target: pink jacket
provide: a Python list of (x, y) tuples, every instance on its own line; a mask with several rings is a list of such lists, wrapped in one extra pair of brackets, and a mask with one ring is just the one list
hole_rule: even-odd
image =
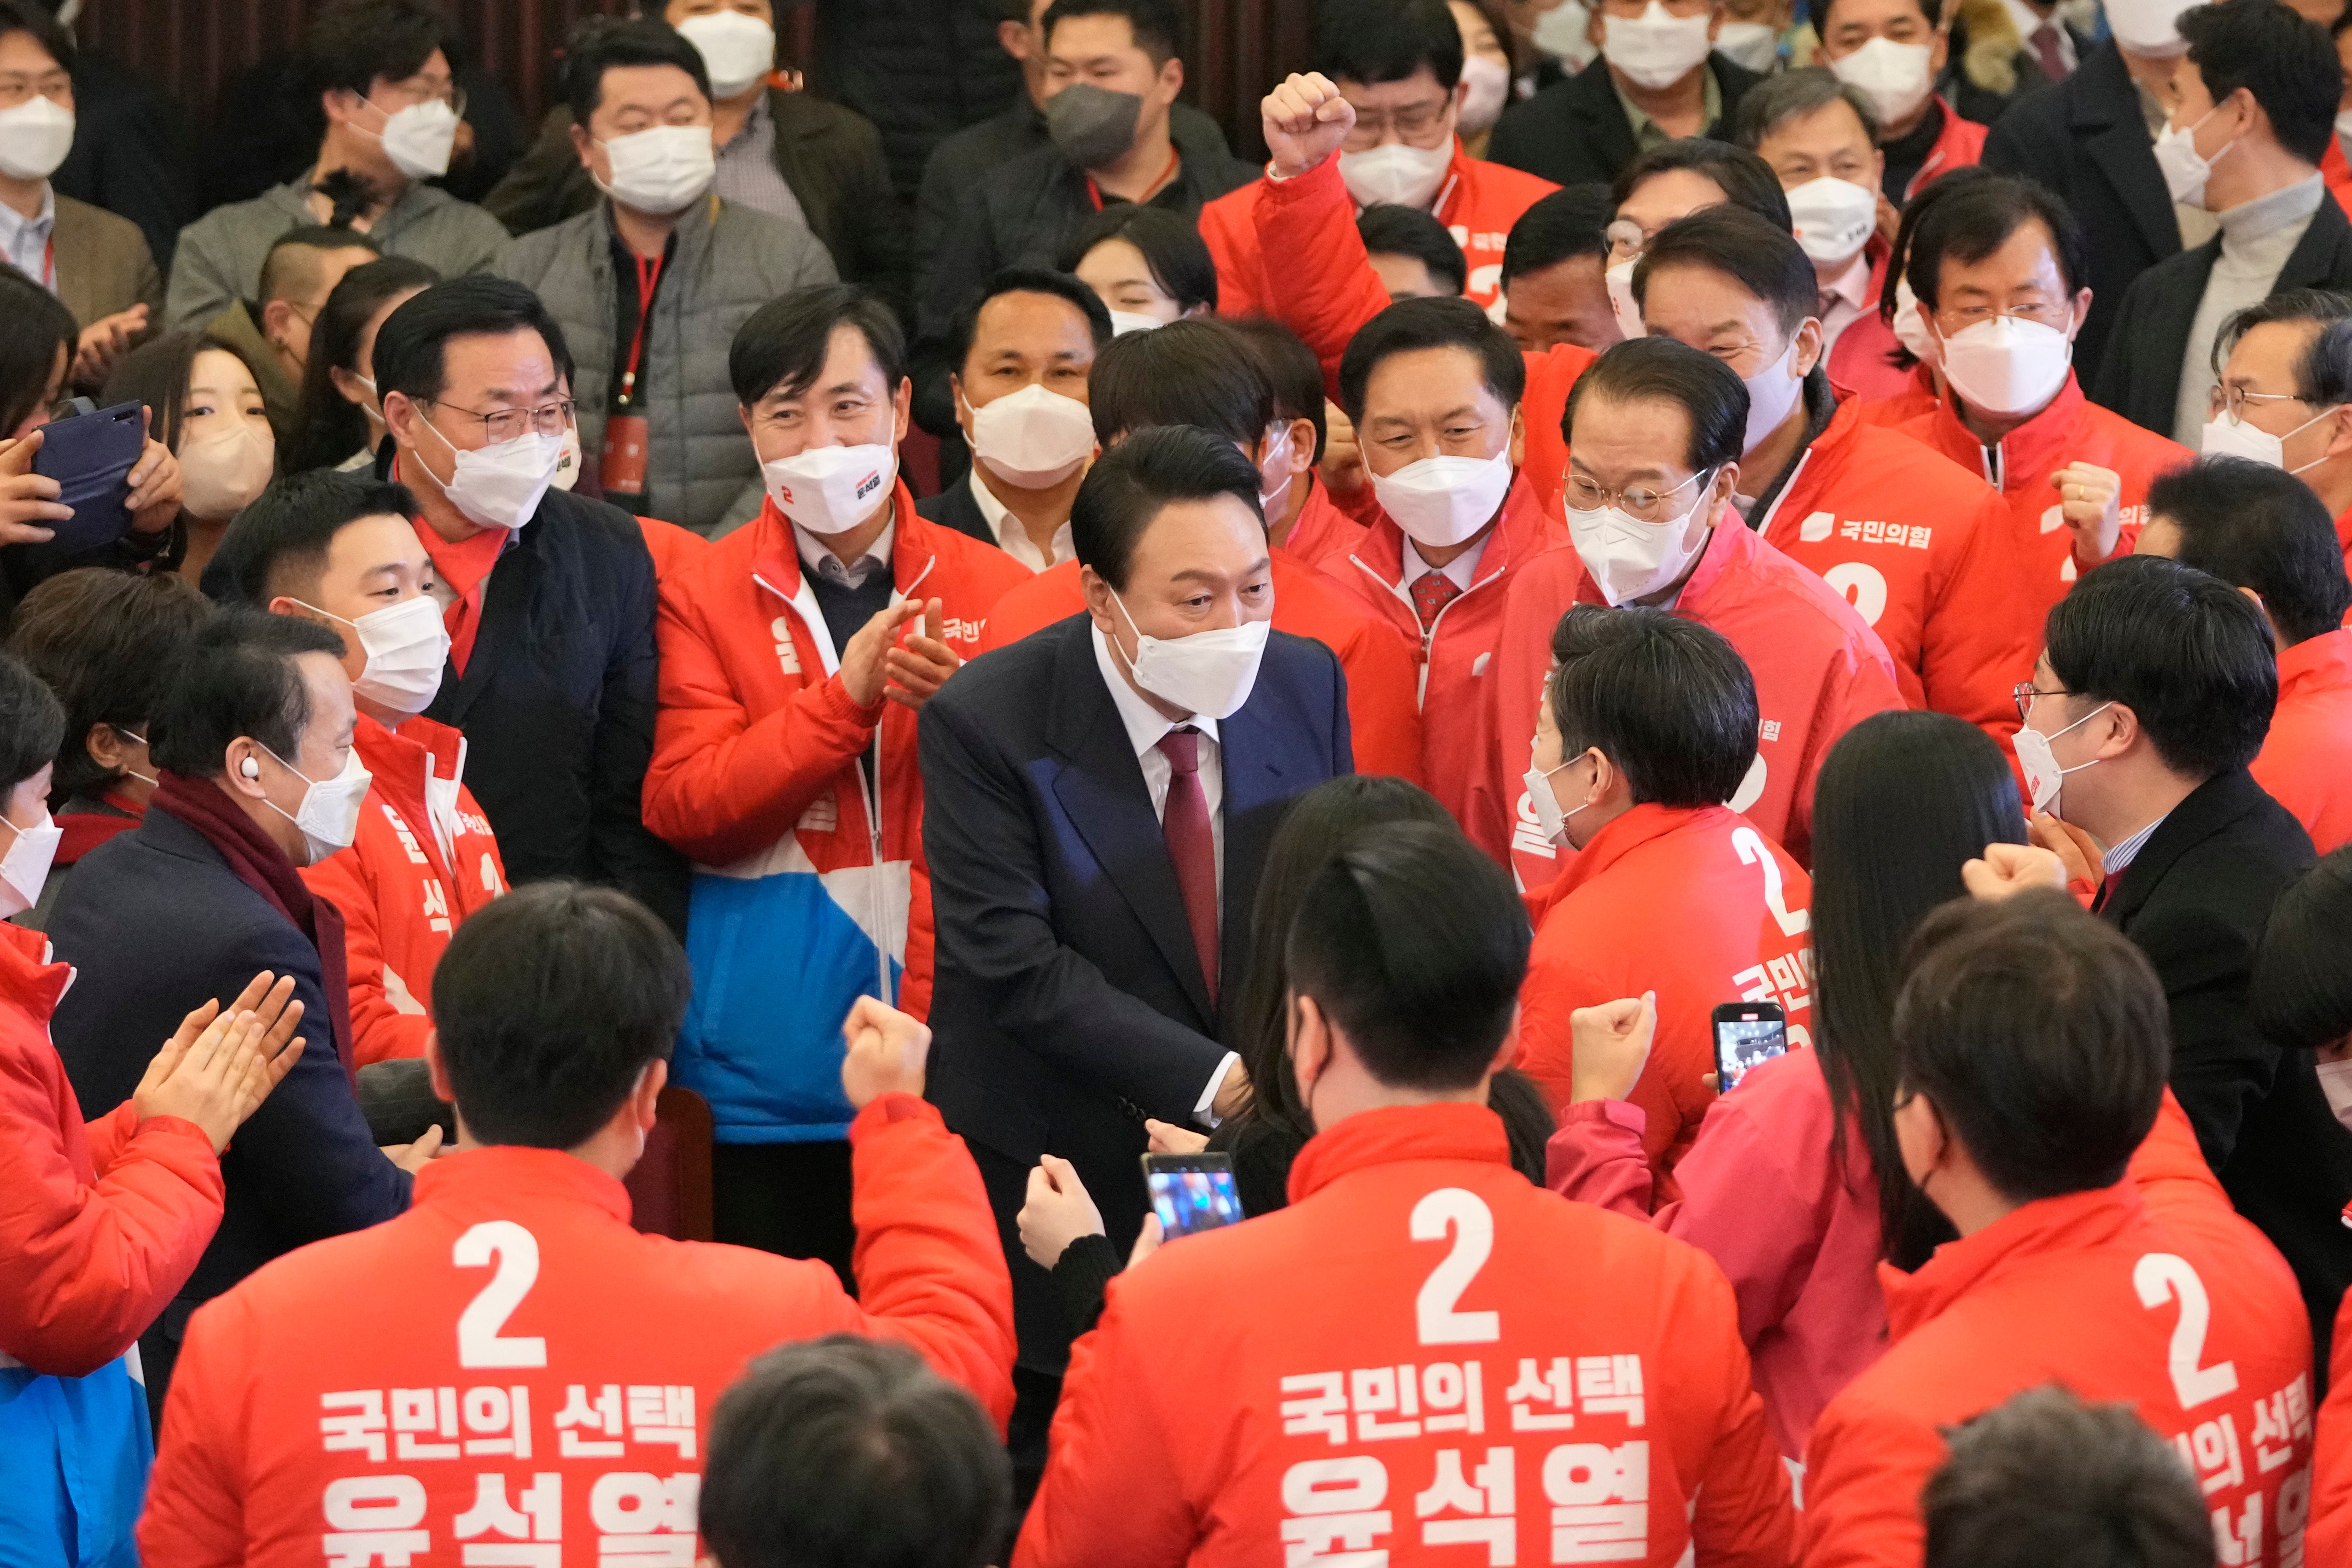
[(1879, 1209), (1867, 1147), (1851, 1128), (1843, 1176), (1828, 1156), (1833, 1124), (1832, 1102), (1817, 1056), (1806, 1049), (1759, 1067), (1707, 1110), (1698, 1135), (1674, 1172), (1685, 1196), (1649, 1215), (1653, 1176), (1642, 1149), (1644, 1113), (1626, 1102), (1591, 1102), (1566, 1106), (1549, 1148), (1549, 1186), (1566, 1197), (1650, 1220), (1656, 1228), (1706, 1252), (1719, 1264), (1733, 1287), (1756, 1386), (1783, 1454), (1799, 1459), (1815, 1419), (1832, 1398), (1883, 1354), (1888, 1320), (1876, 1270), (1881, 1253)]

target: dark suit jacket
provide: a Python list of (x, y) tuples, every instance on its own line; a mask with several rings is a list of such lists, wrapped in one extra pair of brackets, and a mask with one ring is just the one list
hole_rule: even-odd
[[(1122, 1250), (1139, 1229), (1147, 1206), (1139, 1167), (1147, 1115), (1190, 1126), (1193, 1109), (1234, 1037), (1251, 951), (1251, 914), (1265, 849), (1290, 800), (1327, 779), (1353, 771), (1343, 676), (1329, 650), (1307, 640), (1273, 632), (1250, 700), (1222, 724), (1223, 854), (1219, 1000), (1213, 1007), (1150, 792), (1093, 652), (1089, 620), (1082, 613), (974, 661), (923, 708), (919, 738), (937, 946), (929, 1092), (951, 1126), (1012, 1170), (1050, 1151), (1075, 1163)], [(1068, 1343), (1045, 1276), (1014, 1244), (1014, 1272), (1022, 1364), (1058, 1374)], [(1018, 1192), (991, 1182), (1001, 1228), (1010, 1230)]]
[[(2093, 397), (2095, 401), (2149, 430), (2171, 436), (2186, 344), (2220, 251), (2221, 235), (2212, 240), (2148, 268), (2126, 292), (2121, 313), (2132, 329), (2113, 336), (2105, 348)], [(2273, 284), (2273, 295), (2298, 288), (2352, 289), (2352, 224), (2334, 198), (2323, 192), (2317, 212)]]
[(142, 1343), (150, 1396), (159, 1408), (173, 1351), (193, 1305), (223, 1292), (265, 1263), (298, 1247), (396, 1217), (408, 1207), (411, 1178), (382, 1155), (357, 1105), (332, 1037), (318, 950), (297, 926), (234, 873), (208, 840), (160, 805), (151, 805), (140, 827), (114, 838), (82, 858), (64, 885), (47, 928), (57, 956), (78, 971), (53, 1019), (51, 1033), (86, 1117), (102, 1116), (130, 1097), (154, 1054), (189, 1012), (208, 999), (229, 1003), (260, 970), (294, 977), (307, 1045), (290, 1073), (241, 1127), (220, 1160), (227, 1197), (221, 1225), (174, 1306)]
[[(1991, 128), (1982, 152), (1982, 164), (2000, 172), (2033, 178), (2061, 196), (2087, 235), (2095, 235), (2087, 278), (2095, 298), (2075, 347), (2075, 364), (2096, 371), (2127, 287), (2144, 270), (2180, 251), (2178, 220), (2155, 157), (2136, 89), (2116, 47), (2110, 40), (2082, 51), (2077, 70), (2063, 83), (2021, 95)], [(2169, 434), (2169, 402), (2164, 433)]]
[(2241, 1213), (2265, 1232), (2294, 1268), (2306, 1295), (2322, 1344), (2352, 1272), (2352, 1237), (2338, 1218), (2352, 1191), (2352, 1134), (2336, 1122), (2317, 1084), (2311, 1052), (2281, 1051), (2254, 1026), (2248, 991), (2252, 962), (2276, 898), (2316, 857), (2302, 826), (2242, 768), (2215, 777), (2185, 798), (2161, 823), (2111, 891), (2100, 912), (2144, 950), (2166, 988), (2173, 1036), (2171, 1083), (2207, 1157)]
[(957, 531), (996, 548), (1000, 544), (971, 490), (968, 477), (948, 485), (940, 493), (916, 503), (917, 514), (928, 520)]
[[(1487, 154), (1491, 160), (1562, 184), (1610, 182), (1638, 155), (1637, 142), (1604, 64), (1596, 60), (1591, 68), (1548, 88), (1506, 111), (1496, 127)], [(1717, 53), (1710, 55), (1706, 66), (1714, 72), (1721, 100), (1721, 116), (1704, 134), (1728, 141), (1741, 97), (1763, 78)]]

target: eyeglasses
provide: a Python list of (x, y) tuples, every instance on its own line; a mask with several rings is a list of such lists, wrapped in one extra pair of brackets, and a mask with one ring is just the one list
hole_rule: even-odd
[(2217, 415), (2226, 412), (2233, 423), (2243, 423), (2246, 402), (2306, 402), (2311, 401), (2294, 394), (2263, 393), (2248, 391), (2242, 387), (2215, 384), (2209, 392), (2209, 414)]
[(1958, 306), (1938, 310), (1936, 314), (1939, 324), (1945, 325), (1947, 335), (1986, 321), (2011, 317), (2063, 332), (2072, 320), (2072, 305), (2064, 302), (2021, 304), (2000, 309), (1989, 305)]
[(560, 437), (571, 425), (575, 405), (572, 399), (562, 399), (535, 408), (503, 410), (485, 413), (434, 400), (425, 400), (483, 423), (488, 444), (499, 444), (531, 433)]
[(2028, 719), (2032, 703), (2038, 696), (2061, 696), (2071, 695), (2062, 689), (2047, 690), (2035, 687), (2030, 679), (2017, 683), (2012, 689), (2012, 696), (2017, 707), (2021, 724)]
[(1401, 137), (1411, 138), (1427, 134), (1441, 126), (1449, 100), (1439, 100), (1434, 102), (1405, 106), (1389, 110), (1359, 109), (1355, 123), (1345, 141), (1349, 151), (1361, 151), (1379, 142), (1391, 127)]
[(1570, 475), (1564, 485), (1563, 500), (1568, 510), (1582, 513), (1598, 512), (1613, 498), (1627, 515), (1641, 522), (1660, 523), (1672, 520), (1666, 509), (1672, 497), (1715, 471), (1705, 470), (1663, 491), (1639, 486), (1613, 488), (1599, 485), (1582, 475)]
[(1645, 249), (1650, 238), (1638, 223), (1631, 219), (1622, 218), (1612, 221), (1603, 232), (1609, 246), (1611, 263), (1614, 265), (1635, 258)]

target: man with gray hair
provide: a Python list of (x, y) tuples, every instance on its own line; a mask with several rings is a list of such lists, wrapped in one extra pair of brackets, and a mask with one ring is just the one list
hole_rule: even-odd
[(2216, 341), (2214, 362), (2218, 383), (2200, 445), (2202, 454), (2243, 456), (2284, 468), (2313, 489), (2334, 519), (2339, 542), (2352, 562), (2352, 298), (2328, 289), (2302, 288), (2281, 292), (2238, 311), (2224, 323)]

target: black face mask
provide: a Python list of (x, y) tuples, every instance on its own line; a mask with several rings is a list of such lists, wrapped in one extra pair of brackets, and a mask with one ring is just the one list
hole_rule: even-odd
[(1079, 82), (1064, 89), (1047, 102), (1045, 111), (1049, 134), (1055, 145), (1080, 169), (1104, 168), (1127, 152), (1133, 144), (1142, 105), (1142, 95), (1108, 89)]

